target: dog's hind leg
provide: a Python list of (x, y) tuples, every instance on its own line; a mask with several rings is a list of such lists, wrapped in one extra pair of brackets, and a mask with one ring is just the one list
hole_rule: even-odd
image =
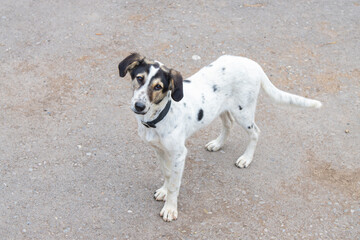
[(205, 145), (205, 148), (209, 151), (217, 151), (223, 146), (226, 141), (226, 140), (229, 135), (234, 119), (231, 114), (230, 112), (226, 111), (227, 112), (223, 112), (220, 116), (222, 123), (222, 129), (220, 134), (216, 139), (211, 141)]
[(260, 130), (257, 126), (254, 121), (254, 117), (255, 107), (248, 109), (248, 112), (246, 109), (241, 112), (237, 111), (232, 112), (233, 115), (237, 123), (243, 127), (249, 135), (250, 141), (245, 151), (242, 156), (239, 157), (236, 162), (235, 165), (240, 168), (244, 168), (248, 167), (252, 160), (256, 147), (258, 141), (259, 133), (260, 135)]

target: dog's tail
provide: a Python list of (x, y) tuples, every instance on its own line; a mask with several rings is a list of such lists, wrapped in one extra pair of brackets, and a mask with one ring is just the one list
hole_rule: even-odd
[(275, 87), (268, 78), (264, 72), (264, 77), (262, 78), (261, 85), (264, 90), (275, 102), (280, 103), (293, 105), (301, 107), (308, 107), (319, 108), (323, 105), (322, 104), (321, 102), (316, 100), (310, 99), (296, 95), (289, 93), (283, 91)]

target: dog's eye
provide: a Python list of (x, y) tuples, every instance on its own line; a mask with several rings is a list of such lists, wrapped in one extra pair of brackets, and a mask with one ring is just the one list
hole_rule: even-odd
[(154, 90), (161, 90), (162, 88), (163, 87), (159, 84), (157, 84), (156, 86), (155, 84)]
[(137, 76), (136, 78), (139, 84), (141, 84), (143, 82), (144, 78), (141, 76)]

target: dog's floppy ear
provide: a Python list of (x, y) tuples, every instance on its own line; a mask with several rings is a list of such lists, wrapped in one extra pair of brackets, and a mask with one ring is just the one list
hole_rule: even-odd
[(136, 67), (138, 65), (144, 60), (144, 57), (137, 53), (131, 53), (130, 55), (120, 62), (118, 66), (119, 72), (120, 77), (125, 77), (125, 76), (129, 70), (130, 71)]
[(183, 97), (183, 79), (181, 75), (178, 71), (171, 69), (170, 72), (170, 83), (172, 87), (172, 91), (171, 96), (176, 102), (179, 102)]

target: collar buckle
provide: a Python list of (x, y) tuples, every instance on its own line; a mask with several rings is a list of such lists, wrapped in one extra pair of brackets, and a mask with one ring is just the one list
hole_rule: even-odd
[(141, 121), (144, 126), (148, 128), (155, 128), (157, 127), (149, 122), (147, 122)]

